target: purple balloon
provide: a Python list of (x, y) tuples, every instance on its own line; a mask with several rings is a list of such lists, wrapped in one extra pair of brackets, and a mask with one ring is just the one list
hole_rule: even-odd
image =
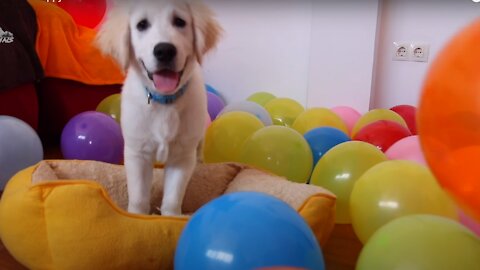
[(225, 104), (222, 99), (222, 98), (211, 92), (207, 92), (208, 108), (208, 112), (212, 121), (215, 119), (220, 112), (225, 106)]
[(61, 150), (64, 158), (68, 159), (91, 160), (101, 161), (116, 164), (120, 164), (123, 159), (123, 152), (124, 142), (120, 126), (114, 119), (107, 115), (96, 111), (88, 111), (79, 114), (72, 118), (63, 129), (61, 137)]

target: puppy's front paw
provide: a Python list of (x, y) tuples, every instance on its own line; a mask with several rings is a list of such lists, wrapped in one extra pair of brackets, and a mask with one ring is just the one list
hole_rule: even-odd
[(160, 144), (158, 147), (156, 154), (156, 161), (161, 163), (165, 163), (168, 157), (168, 146), (164, 145), (165, 144)]
[(149, 214), (150, 210), (150, 205), (145, 205), (129, 203), (128, 207), (128, 211), (129, 213), (140, 214)]
[(164, 207), (160, 208), (162, 209), (159, 209), (162, 216), (182, 216), (182, 214), (181, 209), (168, 209)]

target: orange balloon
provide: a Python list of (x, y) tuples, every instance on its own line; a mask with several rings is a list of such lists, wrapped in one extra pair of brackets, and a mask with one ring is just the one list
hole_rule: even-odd
[(455, 199), (462, 208), (480, 221), (480, 98), (480, 19), (476, 21), (457, 34), (443, 50), (431, 66), (424, 85), (418, 113), (418, 127), (421, 144), (425, 153), (426, 160), (440, 183)]

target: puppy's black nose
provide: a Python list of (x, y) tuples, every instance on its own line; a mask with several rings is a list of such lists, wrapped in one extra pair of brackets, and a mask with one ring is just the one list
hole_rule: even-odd
[(158, 43), (154, 48), (154, 49), (153, 53), (157, 60), (162, 63), (169, 63), (173, 60), (177, 53), (177, 49), (176, 48), (173, 44), (169, 43)]

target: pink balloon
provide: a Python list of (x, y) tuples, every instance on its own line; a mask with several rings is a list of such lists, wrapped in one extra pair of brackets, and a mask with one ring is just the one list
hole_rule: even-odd
[(478, 236), (480, 237), (480, 224), (477, 222), (472, 218), (459, 209), (458, 211), (459, 213), (459, 222), (463, 225), (469, 229)]
[(412, 135), (414, 136), (409, 136), (402, 139), (397, 142), (390, 147), (385, 153), (389, 160), (408, 160), (416, 162), (423, 165), (427, 166), (426, 163), (423, 152), (421, 148), (418, 135)]
[(331, 110), (339, 116), (345, 123), (350, 133), (353, 128), (353, 127), (361, 116), (359, 112), (352, 108), (347, 106), (336, 106), (338, 107), (333, 107)]

